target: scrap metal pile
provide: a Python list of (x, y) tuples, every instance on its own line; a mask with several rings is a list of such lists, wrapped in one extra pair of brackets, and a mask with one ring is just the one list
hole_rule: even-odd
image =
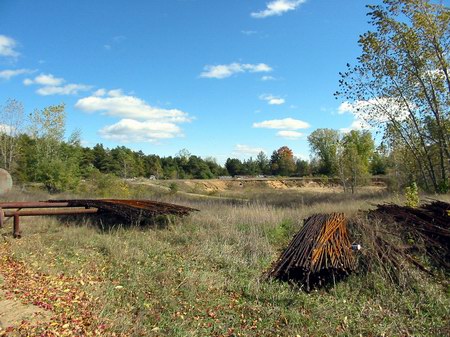
[(164, 215), (185, 216), (197, 210), (189, 207), (166, 203), (147, 200), (102, 199), (77, 199), (73, 200), (50, 200), (42, 202), (4, 202), (0, 203), (0, 228), (6, 223), (6, 218), (13, 218), (13, 233), (14, 237), (21, 237), (20, 222), (20, 217), (27, 216), (42, 216), (49, 215), (70, 216), (84, 214), (94, 214), (104, 219), (108, 219), (117, 224), (134, 224), (141, 225), (152, 222), (157, 216)]
[[(450, 204), (440, 201), (435, 201), (415, 208), (391, 204), (377, 205), (377, 208), (369, 213), (369, 217), (377, 219), (383, 223), (387, 230), (393, 233), (397, 233), (403, 240), (405, 244), (403, 247), (396, 247), (397, 252), (407, 256), (408, 260), (412, 260), (415, 251), (423, 251), (428, 257), (430, 261), (435, 267), (442, 268), (448, 271), (450, 270)], [(417, 266), (419, 266), (418, 262), (413, 260)]]
[(98, 209), (98, 214), (106, 213), (118, 216), (130, 222), (135, 222), (147, 218), (152, 218), (159, 215), (167, 215), (184, 216), (189, 215), (191, 212), (199, 210), (188, 207), (167, 203), (145, 200), (112, 199), (111, 199), (74, 199), (70, 200), (50, 200), (47, 202), (62, 203), (67, 203), (68, 207), (77, 207), (94, 208)]
[(269, 272), (267, 276), (278, 279), (291, 281), (306, 287), (307, 291), (316, 286), (322, 286), (331, 281), (334, 281), (347, 275), (356, 268), (356, 261), (347, 232), (347, 221), (343, 213), (333, 213), (331, 214), (317, 214), (312, 216), (305, 220), (303, 228), (297, 233)]

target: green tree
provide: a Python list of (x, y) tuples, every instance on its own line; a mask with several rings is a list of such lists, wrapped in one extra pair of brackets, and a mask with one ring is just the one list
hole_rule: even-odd
[(338, 154), (339, 171), (344, 189), (345, 191), (348, 186), (353, 194), (357, 186), (365, 184), (370, 176), (370, 163), (373, 157), (374, 149), (374, 142), (369, 131), (359, 131), (353, 130), (343, 136), (339, 146)]
[(228, 172), (231, 176), (241, 175), (243, 171), (243, 166), (242, 162), (239, 159), (235, 158), (228, 158), (225, 164), (225, 166)]
[(274, 151), (271, 157), (271, 163), (272, 173), (276, 175), (288, 176), (292, 175), (295, 171), (296, 167), (294, 159), (293, 151), (287, 146), (283, 146), (276, 151)]
[(16, 167), (16, 163), (20, 150), (19, 134), (23, 132), (24, 118), (24, 109), (22, 104), (16, 100), (12, 99), (9, 99), (4, 106), (0, 107), (0, 166), (10, 172)]
[(265, 174), (270, 174), (270, 162), (268, 158), (264, 152), (262, 151), (260, 151), (257, 156), (256, 159), (257, 164), (259, 167), (259, 169), (260, 173)]
[(314, 131), (308, 136), (308, 141), (313, 154), (315, 155), (318, 160), (318, 173), (330, 176), (336, 174), (337, 170), (337, 150), (339, 139), (339, 132), (335, 130), (331, 129), (322, 128)]
[[(348, 100), (357, 114), (373, 125), (381, 126), (385, 132), (385, 137), (391, 141), (391, 146), (401, 146), (408, 151), (415, 160), (417, 175), (426, 189), (434, 191), (447, 190), (450, 154), (450, 74), (448, 58), (450, 54), (450, 11), (448, 7), (423, 0), (384, 0), (382, 5), (368, 6), (370, 21), (374, 29), (362, 35), (358, 41), (363, 51), (355, 67), (348, 66), (347, 72), (341, 73), (340, 90), (336, 94)], [(408, 169), (404, 174), (409, 174)]]

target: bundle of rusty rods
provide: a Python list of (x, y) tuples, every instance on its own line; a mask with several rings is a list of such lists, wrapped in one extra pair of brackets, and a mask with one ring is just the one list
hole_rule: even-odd
[(450, 204), (440, 201), (434, 201), (416, 208), (389, 204), (377, 205), (377, 208), (369, 213), (369, 216), (380, 219), (386, 224), (391, 224), (391, 231), (401, 232), (401, 237), (409, 238), (408, 246), (416, 246), (423, 245), (430, 260), (436, 266), (450, 270)]
[(351, 246), (346, 226), (347, 221), (343, 213), (333, 213), (331, 214), (317, 214), (312, 216), (305, 220), (303, 228), (296, 234), (287, 248), (286, 248), (268, 274), (269, 277), (285, 280), (288, 280), (305, 285), (308, 291), (311, 285), (320, 284), (331, 277), (346, 275), (356, 268), (356, 261)]
[(132, 223), (140, 223), (159, 215), (168, 215), (185, 216), (197, 210), (189, 207), (166, 203), (147, 200), (98, 199), (77, 199), (75, 200), (52, 200), (37, 202), (4, 202), (0, 203), (0, 228), (4, 225), (6, 218), (13, 218), (13, 235), (18, 238), (21, 236), (20, 225), (20, 216), (27, 216), (64, 215), (91, 214), (108, 215), (117, 217), (119, 221), (126, 221)]

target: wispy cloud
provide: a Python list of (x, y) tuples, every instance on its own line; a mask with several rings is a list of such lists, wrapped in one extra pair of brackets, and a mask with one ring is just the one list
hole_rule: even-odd
[(275, 0), (266, 4), (266, 9), (256, 12), (252, 12), (251, 15), (254, 18), (264, 18), (272, 16), (279, 16), (285, 13), (296, 9), (302, 4), (306, 2), (306, 0)]
[(242, 156), (256, 156), (261, 152), (266, 152), (265, 149), (259, 147), (255, 147), (247, 145), (241, 144), (237, 144), (234, 149), (233, 154), (233, 155), (241, 157)]
[(252, 124), (254, 128), (262, 128), (275, 129), (292, 130), (305, 129), (311, 127), (309, 126), (311, 125), (306, 122), (299, 120), (291, 118), (287, 118), (283, 119), (277, 119), (264, 121)]
[(14, 49), (17, 47), (17, 42), (12, 38), (4, 35), (0, 35), (0, 56), (9, 57), (14, 57), (12, 58), (19, 57), (20, 53)]
[(277, 136), (287, 139), (294, 140), (296, 140), (302, 137), (303, 135), (303, 134), (297, 131), (286, 130), (282, 130), (282, 131), (277, 132)]
[(36, 93), (43, 96), (56, 95), (75, 95), (82, 91), (90, 90), (93, 86), (82, 84), (78, 84), (68, 83), (62, 78), (58, 78), (51, 74), (41, 74), (32, 79), (28, 78), (23, 81), (24, 85), (37, 85), (41, 87), (36, 90)]
[(370, 125), (366, 122), (360, 119), (355, 119), (351, 124), (349, 127), (344, 128), (340, 128), (340, 131), (344, 133), (347, 133), (353, 130), (366, 130), (371, 129)]
[(103, 45), (104, 49), (109, 51), (113, 49), (116, 46), (120, 44), (127, 39), (126, 38), (124, 35), (118, 35), (116, 36), (115, 36), (107, 43)]
[(252, 64), (230, 63), (232, 64), (220, 65), (205, 65), (204, 70), (200, 75), (200, 77), (205, 78), (212, 78), (221, 79), (226, 78), (238, 73), (243, 73), (248, 72), (252, 73), (269, 72), (273, 70), (271, 67), (266, 64), (262, 63), (256, 64)]
[(265, 75), (261, 77), (261, 80), (264, 81), (271, 81), (277, 79), (274, 77), (269, 75)]
[(258, 32), (254, 30), (242, 30), (241, 33), (247, 36), (249, 36), (257, 34)]
[(86, 112), (93, 113), (97, 112), (105, 115), (122, 118), (115, 124), (106, 126), (99, 131), (99, 134), (106, 139), (122, 142), (157, 142), (160, 140), (184, 136), (178, 124), (192, 121), (192, 119), (187, 113), (177, 109), (164, 109), (151, 106), (143, 100), (137, 97), (125, 94), (119, 89), (112, 90), (98, 89), (91, 96), (79, 99), (75, 105), (76, 108)]
[(9, 80), (14, 77), (17, 76), (24, 74), (29, 74), (35, 71), (28, 69), (17, 69), (7, 70), (9, 69), (0, 71), (0, 79)]
[[(338, 108), (338, 114), (352, 113), (357, 119), (366, 120), (371, 120), (378, 123), (383, 123), (392, 120), (401, 121), (407, 119), (409, 114), (408, 109), (403, 99), (394, 97), (377, 97), (367, 100), (362, 100), (351, 102), (346, 101), (340, 104)], [(409, 102), (410, 108), (415, 109), (415, 106), (413, 102)]]
[(281, 105), (285, 103), (285, 99), (280, 97), (269, 94), (264, 94), (259, 96), (260, 99), (266, 101), (270, 105)]

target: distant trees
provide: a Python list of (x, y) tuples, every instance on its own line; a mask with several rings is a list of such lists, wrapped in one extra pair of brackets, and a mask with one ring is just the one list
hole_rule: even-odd
[(337, 170), (337, 149), (339, 142), (339, 133), (337, 130), (322, 128), (314, 131), (308, 136), (308, 140), (312, 153), (319, 159), (318, 164), (319, 164), (318, 171), (319, 174), (328, 175), (334, 175)]
[(9, 99), (4, 106), (0, 107), (0, 163), (1, 167), (9, 171), (15, 168), (15, 166), (19, 152), (20, 141), (18, 135), (23, 132), (25, 118), (23, 105), (15, 99)]
[(359, 131), (353, 130), (348, 133), (344, 134), (339, 142), (338, 149), (338, 169), (344, 190), (350, 189), (353, 194), (357, 186), (366, 184), (368, 179), (370, 176), (370, 165), (374, 155), (374, 142), (369, 131)]
[(450, 150), (450, 70), (449, 66), (450, 44), (450, 8), (423, 0), (384, 0), (382, 5), (368, 6), (370, 21), (374, 29), (362, 35), (358, 41), (363, 51), (355, 67), (348, 66), (347, 72), (341, 73), (340, 90), (336, 94), (348, 100), (356, 113), (367, 121), (384, 129), (386, 142), (391, 152), (398, 147), (414, 161), (414, 165), (404, 171), (405, 176), (412, 173), (411, 179), (420, 181), (422, 187), (434, 192), (445, 192), (449, 190)]
[(271, 167), (272, 171), (272, 174), (277, 175), (288, 176), (292, 175), (295, 171), (296, 166), (295, 164), (293, 152), (291, 149), (286, 146), (284, 146), (273, 152), (270, 162)]
[[(80, 131), (73, 132), (67, 139), (65, 138), (66, 120), (65, 105), (48, 106), (41, 110), (36, 110), (29, 116), (28, 127), (25, 119), (22, 127), (17, 127), (14, 133), (6, 134), (6, 127), (0, 134), (0, 157), (3, 166), (10, 168), (15, 181), (24, 183), (31, 182), (41, 183), (50, 191), (76, 190), (81, 180), (98, 181), (99, 186), (106, 185), (118, 177), (125, 179), (154, 176), (159, 179), (206, 179), (229, 175), (257, 176), (262, 175), (287, 176), (301, 176), (321, 174), (328, 172), (331, 177), (341, 168), (343, 181), (351, 188), (361, 183), (370, 170), (386, 171), (386, 158), (381, 151), (376, 166), (372, 160), (373, 144), (370, 133), (356, 131), (342, 137), (336, 130), (320, 129), (313, 132), (309, 138), (316, 157), (310, 162), (294, 157), (293, 151), (285, 145), (272, 152), (270, 160), (264, 152), (259, 152), (255, 159), (251, 157), (245, 160), (234, 158), (228, 158), (223, 167), (212, 157), (202, 158), (192, 154), (186, 149), (180, 150), (175, 156), (162, 157), (153, 154), (147, 155), (141, 151), (134, 151), (124, 146), (118, 146), (112, 149), (106, 148), (101, 144), (97, 144), (91, 148), (81, 146)], [(15, 117), (19, 117), (22, 110), (20, 102), (8, 101), (8, 112), (19, 112)], [(15, 153), (6, 159), (13, 158), (9, 166), (5, 166), (6, 149), (12, 144), (10, 150)]]

